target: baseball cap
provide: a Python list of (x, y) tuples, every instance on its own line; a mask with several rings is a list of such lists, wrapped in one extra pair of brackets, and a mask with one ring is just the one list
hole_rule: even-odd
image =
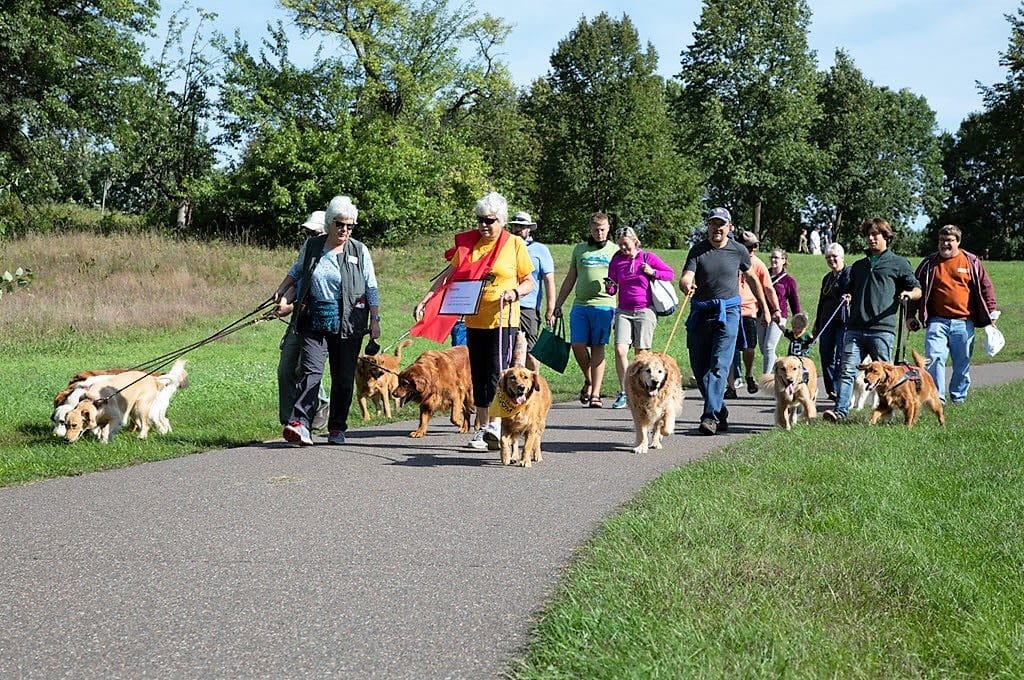
[(729, 211), (722, 207), (716, 207), (711, 210), (708, 215), (707, 220), (716, 219), (720, 219), (727, 223), (731, 223), (731, 216)]
[(751, 248), (759, 246), (759, 237), (753, 232), (744, 230), (740, 236), (740, 240), (746, 248)]
[(532, 221), (530, 214), (524, 211), (519, 211), (514, 214), (508, 223), (509, 225), (536, 226), (536, 223)]
[(325, 211), (321, 210), (312, 212), (305, 222), (301, 226), (318, 233), (322, 233), (326, 231)]

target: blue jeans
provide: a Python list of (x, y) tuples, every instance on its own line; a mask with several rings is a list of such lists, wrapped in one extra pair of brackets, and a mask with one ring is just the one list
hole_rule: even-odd
[(963, 402), (966, 398), (971, 382), (969, 373), (971, 357), (973, 352), (974, 326), (973, 321), (936, 317), (930, 317), (926, 328), (924, 349), (926, 357), (929, 362), (928, 371), (934, 380), (944, 404), (946, 399), (946, 378), (945, 363), (952, 354), (952, 371), (949, 384), (949, 393), (954, 403)]
[(701, 420), (712, 419), (717, 422), (728, 415), (724, 403), (724, 393), (727, 385), (730, 366), (736, 350), (736, 340), (739, 327), (740, 307), (726, 308), (726, 320), (724, 325), (717, 320), (717, 309), (713, 314), (694, 311), (690, 314), (701, 314), (703, 318), (687, 334), (687, 345), (691, 367), (699, 390), (704, 401), (704, 405)]
[(857, 368), (864, 356), (870, 354), (875, 361), (891, 361), (895, 342), (895, 333), (884, 331), (870, 331), (847, 329), (845, 335), (841, 368), (839, 377), (838, 392), (835, 409), (838, 414), (845, 417), (848, 413), (853, 391), (853, 385), (857, 372)]
[(841, 325), (830, 325), (820, 332), (818, 339), (822, 375), (827, 394), (831, 396), (837, 394), (837, 385), (839, 381), (840, 367), (840, 362), (842, 354), (843, 329)]

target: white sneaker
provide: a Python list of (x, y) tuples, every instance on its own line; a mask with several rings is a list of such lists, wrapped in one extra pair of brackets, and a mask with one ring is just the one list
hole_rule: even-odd
[(481, 428), (474, 433), (471, 439), (467, 443), (467, 447), (478, 450), (488, 450), (488, 445), (484, 438), (485, 436), (485, 428)]
[(483, 437), (488, 449), (493, 451), (500, 450), (500, 426), (492, 423), (485, 426)]

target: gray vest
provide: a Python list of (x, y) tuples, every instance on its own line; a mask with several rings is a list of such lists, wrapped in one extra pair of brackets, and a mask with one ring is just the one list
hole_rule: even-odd
[[(364, 245), (357, 240), (349, 238), (341, 252), (333, 256), (339, 260), (341, 275), (341, 283), (339, 295), (340, 328), (339, 335), (343, 338), (360, 337), (368, 331), (369, 307), (366, 297)], [(308, 294), (312, 274), (322, 254), (327, 236), (317, 236), (309, 239), (306, 244), (306, 253), (300, 286), (300, 300), (304, 301)]]

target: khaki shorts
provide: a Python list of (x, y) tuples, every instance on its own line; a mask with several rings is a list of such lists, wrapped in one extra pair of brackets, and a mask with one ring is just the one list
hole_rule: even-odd
[(617, 310), (614, 319), (614, 344), (632, 345), (635, 350), (652, 349), (654, 333), (657, 323), (657, 317), (652, 309), (646, 308), (633, 311)]

